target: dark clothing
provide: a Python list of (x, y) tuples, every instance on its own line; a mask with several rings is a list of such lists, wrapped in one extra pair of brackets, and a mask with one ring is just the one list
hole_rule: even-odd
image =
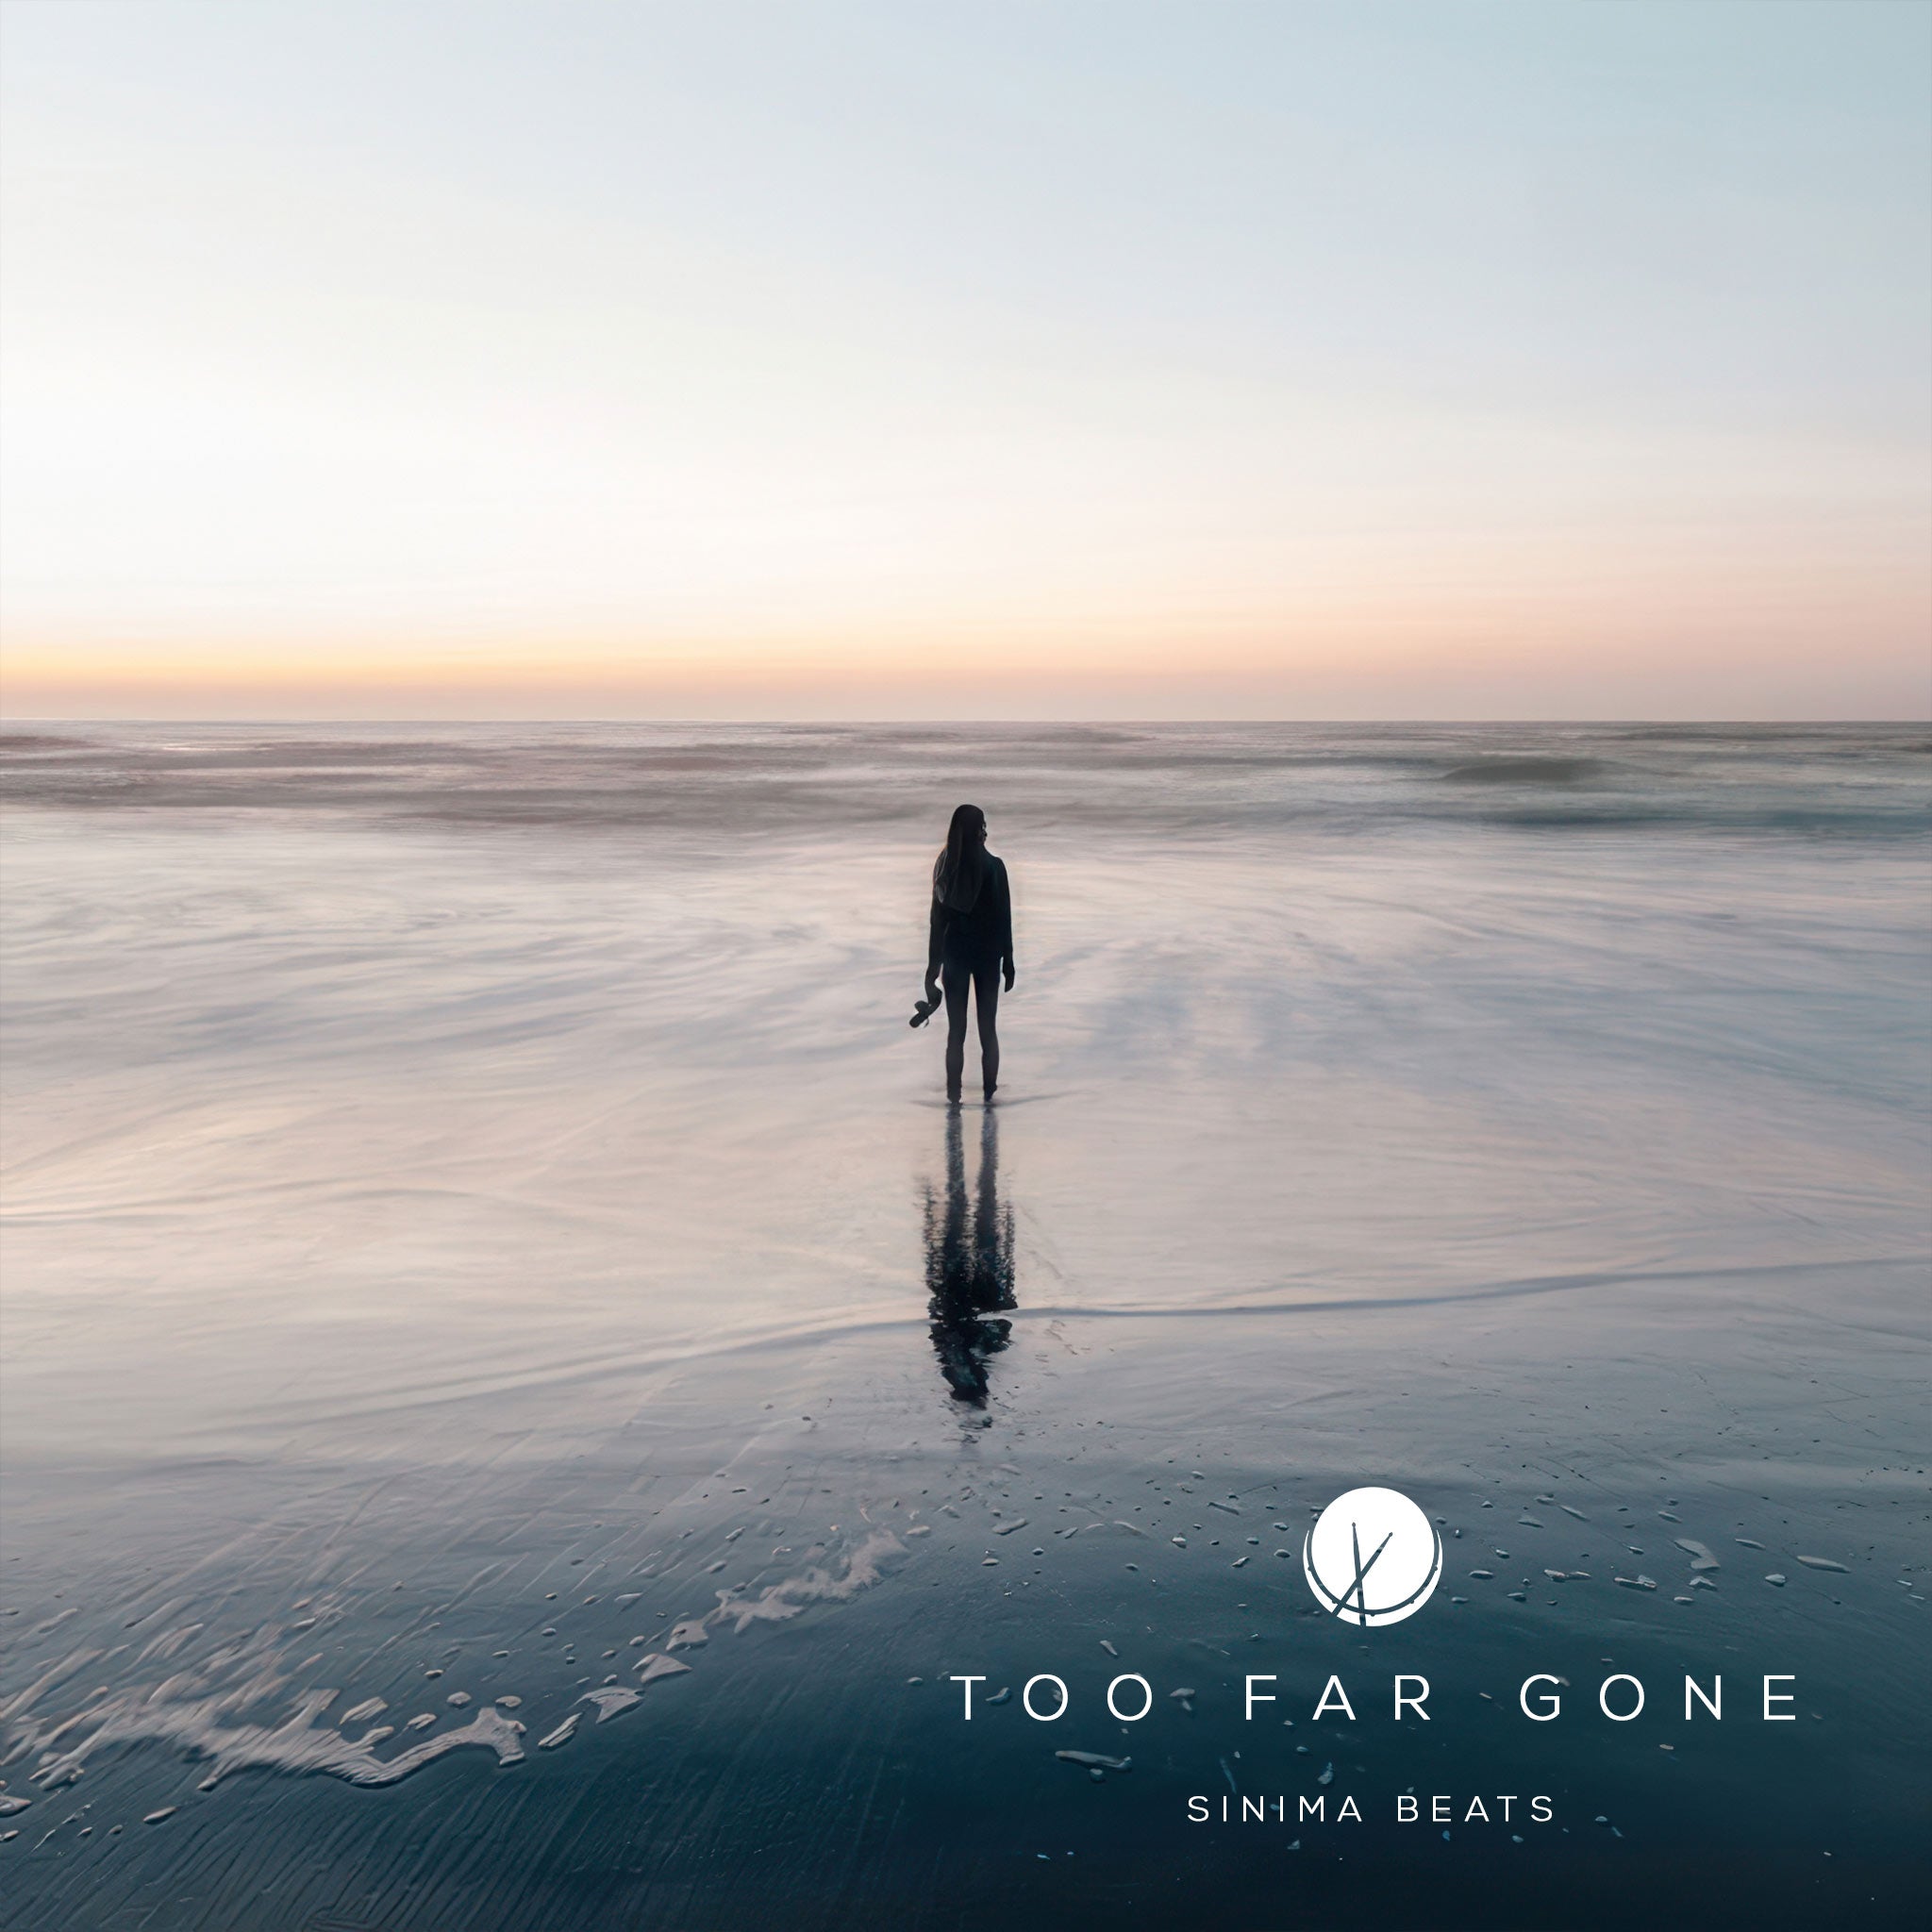
[(990, 955), (975, 960), (947, 953), (942, 968), (942, 984), (947, 1021), (946, 1069), (948, 1096), (958, 1100), (963, 1076), (968, 991), (973, 991), (981, 1049), (983, 1091), (990, 1101), (997, 1085), (999, 1057), (996, 1024), (1001, 974), (1000, 962)]
[(995, 1024), (1002, 970), (1011, 973), (1013, 945), (1009, 884), (1002, 860), (983, 853), (981, 884), (970, 908), (948, 907), (935, 891), (931, 901), (927, 980), (942, 978), (947, 1019), (946, 1074), (948, 1096), (958, 1101), (963, 1074), (968, 991), (972, 990), (980, 1041), (984, 1091), (990, 1101), (997, 1085), (999, 1052)]
[(942, 966), (942, 987), (947, 1017), (949, 1040), (963, 1041), (969, 988), (974, 992), (983, 1054), (991, 1041), (991, 1051), (996, 1061), (997, 1049), (995, 1029), (1000, 985), (1000, 962), (990, 957), (975, 961), (949, 956)]
[(963, 911), (946, 907), (934, 892), (931, 903), (927, 977), (937, 977), (944, 965), (957, 964), (974, 972), (985, 966), (989, 981), (1003, 963), (1011, 961), (1013, 945), (1009, 884), (1003, 861), (990, 853), (983, 856), (984, 876), (973, 907)]

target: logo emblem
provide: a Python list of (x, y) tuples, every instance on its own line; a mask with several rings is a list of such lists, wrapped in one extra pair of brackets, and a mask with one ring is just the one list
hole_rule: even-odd
[(1348, 1491), (1325, 1507), (1304, 1540), (1304, 1568), (1309, 1587), (1323, 1607), (1344, 1621), (1358, 1625), (1393, 1624), (1411, 1615), (1428, 1600), (1440, 1577), (1443, 1551), (1439, 1534), (1416, 1503), (1387, 1488), (1366, 1487)]

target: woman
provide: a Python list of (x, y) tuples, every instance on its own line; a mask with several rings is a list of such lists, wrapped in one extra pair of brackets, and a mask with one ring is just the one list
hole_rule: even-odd
[(973, 805), (960, 805), (953, 813), (945, 847), (936, 861), (933, 874), (925, 998), (914, 1022), (919, 1024), (938, 1007), (942, 980), (948, 1025), (945, 1063), (948, 1099), (956, 1103), (961, 1098), (968, 985), (974, 992), (985, 1099), (993, 1100), (999, 1066), (996, 1021), (1000, 976), (1009, 992), (1015, 982), (1009, 887), (1003, 860), (984, 850), (988, 828), (984, 813)]

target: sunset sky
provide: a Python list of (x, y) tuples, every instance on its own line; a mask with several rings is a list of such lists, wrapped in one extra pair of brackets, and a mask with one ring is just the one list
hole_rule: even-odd
[(1917, 0), (1091, 4), (476, 5), (7, 0), (4, 51), (4, 702), (12, 716), (1903, 717), (1932, 708), (1932, 12)]

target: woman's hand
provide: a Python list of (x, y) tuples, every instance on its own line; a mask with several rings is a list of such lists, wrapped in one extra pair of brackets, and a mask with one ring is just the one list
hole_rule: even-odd
[(1013, 990), (1016, 975), (1014, 964), (1009, 958), (1003, 962), (1004, 988), (1008, 993)]

